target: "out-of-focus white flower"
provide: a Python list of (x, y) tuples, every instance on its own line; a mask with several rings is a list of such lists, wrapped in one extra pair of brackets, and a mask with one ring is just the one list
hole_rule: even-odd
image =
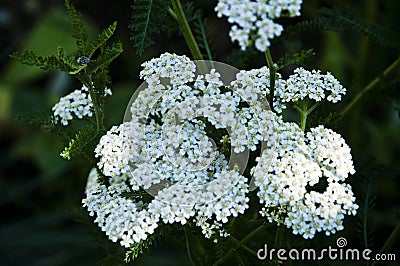
[(300, 15), (302, 0), (271, 0), (267, 1), (239, 0), (219, 0), (215, 10), (217, 13), (218, 17), (226, 16), (229, 23), (234, 24), (231, 29), (229, 35), (232, 41), (237, 41), (243, 51), (254, 42), (256, 49), (263, 52), (270, 46), (270, 40), (281, 35), (283, 28), (280, 24), (274, 22), (273, 19), (285, 16), (293, 17)]

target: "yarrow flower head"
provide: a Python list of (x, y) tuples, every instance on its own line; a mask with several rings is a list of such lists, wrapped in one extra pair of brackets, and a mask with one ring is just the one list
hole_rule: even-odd
[(294, 70), (294, 74), (289, 76), (285, 83), (285, 86), (281, 86), (277, 88), (276, 93), (282, 102), (294, 102), (308, 98), (317, 102), (325, 99), (333, 103), (336, 103), (341, 100), (342, 95), (346, 95), (346, 90), (331, 73), (321, 74), (321, 70), (316, 70), (308, 71), (301, 67)]
[[(234, 79), (227, 82), (221, 67), (216, 61), (206, 70), (202, 70), (187, 57), (166, 53), (143, 64), (143, 69), (139, 75), (147, 82), (139, 87), (129, 104), (123, 124), (111, 128), (101, 139), (95, 150), (95, 156), (99, 159), (97, 167), (108, 180), (109, 187), (94, 180), (99, 173), (91, 172), (83, 204), (112, 241), (118, 241), (126, 247), (146, 239), (162, 223), (166, 224), (179, 223), (183, 225), (190, 221), (199, 226), (205, 237), (217, 239), (229, 235), (224, 225), (232, 218), (243, 214), (249, 206), (248, 193), (258, 187), (257, 195), (263, 207), (259, 213), (271, 222), (282, 224), (306, 238), (311, 238), (320, 230), (330, 235), (342, 229), (345, 215), (354, 215), (358, 207), (350, 186), (346, 182), (347, 175), (355, 173), (349, 147), (340, 135), (322, 126), (315, 127), (305, 134), (294, 122), (284, 122), (281, 117), (269, 110), (266, 98), (270, 92), (270, 73), (267, 67), (245, 71), (237, 71)], [(335, 91), (336, 97), (346, 92), (332, 76), (298, 69), (287, 81), (276, 73), (275, 90), (279, 93), (275, 100), (276, 106), (283, 108), (285, 103), (308, 97), (315, 100), (314, 93), (321, 87), (325, 94)], [(253, 180), (249, 179), (243, 175), (249, 156), (249, 150), (254, 151), (261, 146), (262, 151), (255, 167), (251, 169)], [(143, 197), (146, 192), (153, 197)], [(202, 68), (207, 67), (202, 60)], [(288, 88), (288, 84), (296, 88)]]
[(65, 96), (60, 98), (59, 102), (54, 105), (52, 109), (54, 113), (56, 124), (60, 120), (62, 125), (68, 125), (68, 121), (73, 119), (75, 115), (75, 118), (81, 119), (85, 116), (91, 117), (93, 114), (91, 109), (93, 108), (92, 100), (91, 99), (86, 86), (82, 86), (82, 88), (76, 90), (69, 94)]
[[(92, 111), (93, 107), (92, 99), (91, 98), (87, 88), (84, 84), (81, 89), (78, 89), (69, 94), (65, 96), (60, 98), (59, 102), (52, 107), (53, 113), (54, 111), (55, 123), (61, 122), (61, 124), (65, 126), (68, 125), (69, 121), (75, 118), (81, 119), (84, 117), (92, 117), (93, 113)], [(110, 89), (106, 88), (105, 91), (105, 95), (111, 95), (112, 93)]]
[(353, 165), (350, 149), (341, 136), (333, 131), (322, 126), (315, 127), (305, 134), (295, 123), (284, 122), (276, 116), (276, 129), (270, 137), (277, 145), (277, 155), (272, 166), (265, 160), (266, 156), (261, 156), (257, 167), (253, 169), (256, 184), (259, 188), (258, 194), (260, 201), (264, 206), (260, 213), (271, 222), (276, 222), (291, 228), (294, 234), (299, 234), (306, 238), (313, 238), (316, 232), (324, 231), (327, 236), (343, 229), (343, 220), (346, 215), (355, 215), (358, 208), (350, 185), (345, 183), (347, 176), (355, 172)]
[(217, 13), (218, 17), (227, 16), (229, 23), (234, 24), (231, 29), (229, 34), (232, 41), (237, 41), (243, 51), (254, 42), (256, 48), (260, 51), (265, 52), (270, 45), (270, 40), (281, 35), (283, 28), (280, 24), (274, 22), (273, 20), (280, 17), (287, 16), (292, 17), (300, 15), (302, 0), (271, 0), (265, 1), (239, 0), (219, 0), (215, 10)]
[[(122, 245), (128, 246), (143, 239), (153, 232), (155, 223), (177, 223), (184, 224), (191, 220), (200, 227), (205, 237), (228, 236), (223, 226), (230, 218), (243, 214), (248, 207), (249, 181), (242, 174), (248, 158), (248, 150), (254, 150), (263, 139), (260, 132), (268, 130), (268, 121), (262, 120), (266, 110), (262, 104), (265, 100), (255, 87), (236, 81), (223, 83), (223, 73), (218, 71), (218, 65), (205, 71), (200, 71), (194, 62), (185, 56), (166, 53), (143, 64), (140, 76), (146, 81), (145, 86), (139, 88), (127, 111), (129, 113), (123, 124), (112, 128), (101, 138), (94, 155), (99, 158), (98, 167), (109, 180), (113, 180), (110, 187), (98, 184), (89, 188), (84, 203), (93, 214), (100, 218), (96, 219), (102, 229), (106, 231), (112, 240), (120, 239)], [(138, 195), (143, 189), (155, 198), (145, 202), (140, 198), (124, 198), (124, 194)], [(222, 135), (216, 142), (207, 135), (210, 130)], [(138, 222), (135, 212), (139, 212), (144, 222)], [(142, 228), (132, 228), (133, 224), (143, 224)], [(116, 193), (119, 184), (123, 188), (121, 193)], [(111, 206), (124, 209), (115, 211), (115, 216)], [(234, 156), (235, 160), (229, 158), (229, 149)], [(121, 207), (122, 202), (133, 207)], [(120, 217), (127, 217), (124, 224)], [(124, 180), (117, 184), (115, 180)]]
[[(339, 102), (346, 93), (346, 89), (340, 83), (331, 73), (322, 74), (320, 70), (316, 70), (308, 71), (301, 67), (295, 69), (293, 74), (286, 80), (277, 72), (276, 75), (274, 90), (274, 98), (273, 107), (276, 112), (281, 113), (283, 109), (286, 109), (288, 103), (295, 103), (306, 98), (316, 102), (319, 102), (325, 100), (334, 103)], [(245, 71), (243, 70), (238, 74), (237, 78), (234, 82), (234, 86), (248, 88), (250, 97), (256, 97), (254, 93), (269, 95), (270, 91), (270, 70), (266, 67), (261, 67), (263, 68)], [(242, 89), (238, 88), (239, 92)]]

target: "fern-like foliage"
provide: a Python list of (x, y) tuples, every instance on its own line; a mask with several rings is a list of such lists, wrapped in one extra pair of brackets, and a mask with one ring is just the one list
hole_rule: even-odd
[[(81, 75), (77, 77), (82, 81), (82, 77), (81, 70), (86, 69), (85, 75), (89, 76), (99, 69), (103, 68), (107, 68), (110, 63), (123, 51), (121, 43), (115, 43), (110, 46), (106, 46), (106, 43), (115, 31), (117, 23), (115, 22), (101, 32), (95, 40), (91, 43), (87, 45), (87, 36), (81, 17), (77, 12), (69, 0), (65, 0), (65, 4), (67, 8), (68, 15), (73, 25), (73, 37), (76, 39), (77, 51), (69, 55), (65, 51), (63, 47), (59, 46), (57, 48), (57, 54), (45, 57), (44, 56), (36, 55), (33, 51), (27, 50), (20, 52), (16, 52), (11, 55), (12, 58), (30, 66), (36, 66), (44, 70), (51, 70), (51, 69), (64, 71), (72, 75)], [(81, 64), (78, 59), (81, 56), (87, 57), (88, 63)], [(97, 59), (92, 58), (93, 54), (100, 49), (99, 55)], [(82, 82), (86, 84), (88, 82)]]
[(209, 37), (209, 33), (206, 28), (207, 19), (203, 19), (203, 10), (195, 8), (192, 2), (185, 2), (182, 7), (189, 24), (193, 29), (193, 33), (195, 38), (203, 57), (211, 61), (213, 57), (211, 47), (211, 40)]
[(116, 29), (117, 24), (116, 20), (115, 22), (102, 31), (97, 37), (90, 45), (88, 48), (88, 52), (84, 54), (86, 55), (90, 58), (97, 49), (103, 46), (108, 39), (113, 35)]
[(78, 69), (78, 66), (76, 69), (72, 69), (71, 66), (64, 62), (63, 57), (62, 59), (60, 55), (56, 56), (52, 55), (53, 56), (47, 56), (47, 57), (36, 55), (33, 51), (27, 50), (25, 50), (21, 52), (16, 52), (11, 55), (12, 58), (23, 63), (24, 64), (31, 66), (36, 66), (43, 70), (57, 69), (63, 71), (67, 72), (74, 71)]
[(60, 124), (56, 124), (54, 118), (51, 113), (36, 110), (20, 114), (17, 115), (16, 120), (19, 122), (33, 126), (42, 127), (46, 130), (55, 134), (64, 142), (67, 143), (72, 135), (73, 135), (70, 131)]
[(138, 243), (133, 244), (126, 253), (125, 256), (125, 262), (127, 263), (134, 260), (145, 251), (151, 247), (152, 246), (156, 236), (155, 237), (155, 234), (148, 236), (149, 237), (145, 240), (143, 240)]
[(96, 126), (91, 125), (77, 133), (73, 139), (71, 139), (67, 147), (62, 151), (60, 155), (64, 158), (68, 160), (74, 157), (82, 156), (90, 161), (95, 162), (94, 156), (91, 156), (98, 142), (100, 135), (96, 129)]
[(286, 54), (277, 61), (278, 66), (278, 70), (282, 69), (289, 66), (296, 65), (297, 65), (303, 62), (307, 59), (315, 54), (312, 48), (308, 50), (302, 50), (301, 52), (293, 54)]
[(73, 37), (75, 38), (78, 51), (80, 55), (85, 55), (86, 53), (87, 41), (87, 34), (82, 21), (80, 14), (76, 11), (75, 6), (71, 4), (69, 0), (65, 0), (65, 4), (67, 9), (69, 18), (71, 21), (73, 25)]
[(166, 16), (169, 5), (169, 0), (136, 0), (132, 6), (132, 11), (131, 22), (129, 27), (132, 31), (131, 39), (134, 43), (134, 47), (136, 48), (139, 55), (143, 53), (144, 49), (154, 44), (153, 35), (160, 32), (160, 26), (162, 19)]
[(96, 59), (92, 60), (88, 65), (88, 71), (93, 72), (94, 72), (101, 68), (104, 68), (104, 66), (107, 66), (123, 52), (123, 50), (121, 42), (116, 42), (104, 48)]
[(226, 59), (227, 64), (231, 65), (240, 69), (244, 69), (251, 61), (254, 56), (259, 53), (254, 49), (253, 45), (249, 47), (244, 51), (240, 49), (232, 49), (231, 53)]
[(364, 191), (360, 195), (360, 208), (358, 212), (359, 221), (358, 222), (358, 231), (361, 237), (364, 248), (371, 248), (374, 234), (374, 231), (371, 225), (373, 217), (373, 210), (375, 206), (376, 196), (374, 193), (374, 189), (370, 178), (366, 183)]
[(303, 21), (295, 25), (287, 27), (282, 35), (277, 39), (282, 39), (290, 35), (306, 31), (326, 30), (333, 31), (337, 31), (350, 30), (362, 33), (369, 37), (373, 41), (378, 42), (391, 47), (400, 48), (400, 34), (368, 20), (357, 14), (356, 10), (352, 9), (328, 8), (322, 8), (320, 11), (321, 16), (310, 20)]

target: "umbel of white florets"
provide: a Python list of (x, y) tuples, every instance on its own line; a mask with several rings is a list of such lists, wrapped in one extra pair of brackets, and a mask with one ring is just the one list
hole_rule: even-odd
[(217, 12), (218, 17), (227, 16), (229, 23), (234, 24), (231, 29), (229, 34), (232, 41), (237, 41), (243, 51), (254, 42), (256, 48), (260, 51), (264, 52), (270, 45), (270, 40), (282, 34), (283, 28), (280, 24), (274, 22), (273, 20), (280, 17), (287, 16), (292, 17), (300, 15), (302, 0), (269, 0), (265, 1), (241, 0), (220, 0), (214, 10)]
[[(120, 241), (121, 246), (128, 247), (134, 243), (146, 239), (158, 226), (159, 217), (146, 209), (147, 204), (143, 203), (140, 197), (128, 198), (121, 195), (132, 190), (128, 185), (129, 174), (114, 177), (109, 180), (111, 186), (107, 187), (97, 182), (98, 177), (96, 169), (92, 169), (89, 175), (86, 190), (86, 198), (82, 199), (83, 206), (87, 208), (90, 216), (96, 216), (95, 221), (99, 226), (113, 242)], [(136, 189), (140, 188), (136, 185)]]
[(320, 70), (316, 70), (308, 71), (301, 67), (294, 70), (294, 74), (290, 75), (286, 82), (285, 86), (281, 86), (276, 89), (276, 94), (283, 103), (288, 102), (294, 102), (302, 100), (306, 98), (319, 102), (325, 99), (333, 103), (340, 101), (342, 96), (346, 94), (346, 90), (334, 76), (330, 73), (322, 74)]
[[(308, 71), (301, 67), (294, 70), (294, 74), (290, 75), (287, 79), (283, 79), (279, 73), (276, 73), (276, 77), (274, 89), (274, 110), (279, 113), (286, 108), (286, 104), (291, 103), (295, 103), (304, 99), (308, 99), (317, 102), (323, 101), (325, 100), (334, 103), (339, 102), (346, 93), (346, 89), (340, 83), (331, 73), (322, 74), (320, 70), (314, 70)], [(236, 80), (232, 82), (233, 88), (240, 93), (244, 90), (248, 91), (247, 95), (254, 95), (249, 97), (248, 101), (256, 100), (257, 95), (268, 95), (270, 92), (270, 70), (266, 67), (261, 67), (263, 68), (245, 71), (243, 70), (238, 73)]]
[[(272, 165), (263, 161), (265, 156), (260, 157), (258, 166), (253, 169), (254, 173), (255, 183), (259, 188), (258, 197), (264, 206), (260, 213), (271, 222), (276, 222), (284, 225), (291, 229), (294, 234), (299, 234), (306, 238), (313, 238), (316, 232), (324, 232), (329, 235), (343, 229), (343, 220), (346, 215), (355, 215), (358, 208), (350, 185), (345, 183), (347, 177), (355, 172), (349, 147), (340, 135), (329, 129), (319, 126), (304, 134), (295, 123), (286, 123), (277, 117), (277, 130), (273, 132), (276, 136), (271, 136), (276, 141), (277, 155), (275, 161)], [(315, 191), (314, 187), (325, 185), (320, 181), (325, 179), (326, 186)]]
[[(84, 84), (81, 89), (78, 89), (69, 94), (65, 96), (60, 98), (59, 102), (52, 107), (52, 111), (54, 112), (55, 122), (56, 124), (60, 121), (62, 125), (66, 126), (70, 120), (75, 118), (79, 119), (83, 119), (83, 117), (92, 117), (93, 113), (92, 111), (93, 107), (92, 99), (91, 98), (87, 88)], [(104, 96), (113, 94), (110, 89), (106, 87)]]
[(161, 78), (168, 78), (171, 85), (181, 85), (193, 80), (195, 70), (196, 66), (188, 57), (184, 56), (179, 56), (175, 54), (167, 53), (163, 53), (159, 58), (155, 58), (146, 62), (142, 64), (143, 69), (140, 73), (140, 78), (144, 79), (150, 86), (154, 86), (161, 83)]
[(52, 110), (54, 114), (56, 124), (60, 120), (62, 125), (68, 125), (68, 121), (73, 119), (75, 115), (75, 118), (81, 119), (86, 116), (90, 118), (93, 114), (91, 109), (93, 108), (92, 100), (91, 99), (86, 86), (82, 86), (82, 88), (76, 90), (69, 94), (65, 96), (60, 98), (59, 102), (53, 106)]
[[(113, 185), (112, 189), (98, 184), (95, 189), (88, 192), (84, 203), (96, 218), (96, 222), (104, 229), (113, 241), (120, 240), (122, 245), (127, 246), (143, 239), (154, 230), (154, 226), (147, 225), (135, 216), (126, 212), (138, 212), (152, 222), (169, 224), (174, 223), (186, 224), (190, 220), (200, 227), (205, 237), (224, 236), (228, 235), (223, 226), (230, 218), (240, 216), (248, 207), (248, 199), (249, 186), (247, 178), (240, 174), (236, 167), (230, 168), (228, 160), (225, 155), (209, 137), (207, 133), (205, 120), (217, 129), (229, 127), (230, 131), (222, 140), (228, 140), (234, 153), (239, 154), (246, 149), (255, 150), (257, 144), (263, 140), (259, 128), (268, 129), (268, 119), (262, 119), (262, 105), (256, 108), (242, 107), (241, 103), (242, 99), (260, 104), (261, 100), (251, 86), (238, 86), (231, 91), (221, 80), (221, 74), (215, 68), (196, 76), (196, 65), (187, 57), (168, 53), (144, 63), (140, 76), (147, 82), (145, 88), (140, 90), (129, 108), (131, 116), (128, 121), (112, 128), (101, 138), (95, 152), (99, 161), (97, 166)], [(129, 192), (135, 194), (140, 187), (155, 197), (146, 203), (124, 198), (123, 193), (114, 193), (118, 184)], [(116, 183), (121, 177), (125, 177), (124, 182)], [(116, 217), (126, 217), (124, 223)], [(121, 203), (131, 206), (128, 211)], [(136, 223), (143, 229), (131, 227)], [(124, 211), (118, 210), (113, 214), (115, 208), (123, 208)]]

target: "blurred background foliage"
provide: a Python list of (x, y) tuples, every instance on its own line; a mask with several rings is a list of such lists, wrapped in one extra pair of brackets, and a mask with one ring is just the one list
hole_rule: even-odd
[[(18, 122), (17, 117), (26, 112), (37, 111), (51, 112), (51, 108), (59, 98), (82, 86), (63, 72), (44, 72), (36, 68), (25, 66), (9, 58), (9, 53), (28, 48), (42, 55), (55, 54), (57, 43), (72, 51), (75, 44), (71, 36), (71, 29), (62, 0), (2, 0), (0, 6), (0, 208), (1, 212), (0, 229), (0, 265), (87, 265), (106, 264), (111, 255), (119, 256), (121, 263), (124, 256), (123, 250), (111, 242), (95, 227), (80, 206), (87, 175), (92, 166), (88, 162), (77, 160), (65, 161), (59, 155), (65, 145), (60, 139), (41, 128)], [(334, 244), (338, 236), (346, 236), (350, 247), (368, 247), (378, 252), (400, 219), (400, 110), (400, 68), (389, 77), (368, 93), (339, 121), (328, 125), (342, 134), (351, 147), (357, 172), (350, 180), (361, 207), (358, 217), (347, 218), (344, 231), (330, 237), (320, 236), (306, 243), (310, 246), (317, 244), (323, 247)], [(339, 112), (361, 90), (399, 57), (400, 48), (377, 42), (356, 31), (328, 32), (323, 30), (297, 34), (276, 42), (271, 48), (274, 61), (286, 53), (293, 53), (313, 48), (316, 55), (305, 63), (306, 68), (332, 72), (349, 91), (341, 104), (324, 106), (317, 115), (325, 118), (331, 111)], [(161, 34), (155, 37), (156, 43), (139, 56), (133, 48), (128, 27), (130, 21), (132, 1), (76, 1), (74, 3), (78, 11), (82, 13), (91, 36), (115, 20), (119, 22), (114, 39), (122, 40), (124, 52), (111, 66), (113, 96), (106, 99), (106, 123), (108, 127), (122, 122), (125, 108), (136, 87), (141, 83), (138, 77), (141, 63), (166, 51), (190, 55), (182, 36), (173, 32), (169, 33), (160, 24)], [(351, 7), (363, 17), (400, 34), (400, 25), (398, 15), (400, 1), (357, 0), (353, 1), (304, 0), (301, 17), (282, 21), (285, 26), (318, 16), (318, 10), (322, 7)], [(214, 60), (229, 63), (240, 68), (248, 69), (265, 65), (265, 59), (259, 54), (248, 54), (246, 60), (241, 61), (230, 55), (232, 49), (237, 49), (237, 45), (230, 42), (228, 35), (230, 26), (225, 19), (218, 19), (213, 11), (215, 1), (195, 1), (194, 6), (202, 9), (212, 41)], [(138, 265), (187, 265), (187, 254), (178, 241), (167, 240), (160, 243), (138, 261)], [(398, 239), (390, 250), (399, 252), (400, 244)], [(362, 232), (366, 225), (370, 235), (366, 240)], [(289, 75), (292, 68), (282, 70), (284, 76)]]

